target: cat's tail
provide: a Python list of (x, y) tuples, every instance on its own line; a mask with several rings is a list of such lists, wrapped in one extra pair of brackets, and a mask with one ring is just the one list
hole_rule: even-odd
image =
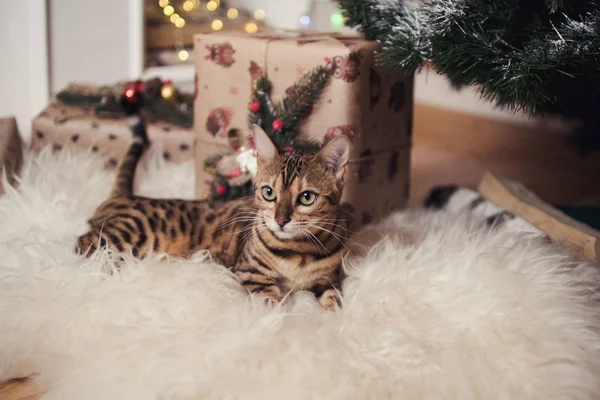
[(128, 122), (132, 135), (132, 141), (127, 153), (119, 166), (116, 179), (109, 198), (125, 197), (133, 195), (133, 185), (136, 168), (141, 157), (144, 151), (150, 144), (147, 134), (146, 125), (140, 111), (140, 104), (134, 105), (126, 103), (125, 108)]

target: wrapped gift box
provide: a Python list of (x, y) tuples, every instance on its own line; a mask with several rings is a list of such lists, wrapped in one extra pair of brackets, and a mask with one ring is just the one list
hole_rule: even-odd
[(248, 109), (256, 80), (265, 75), (272, 84), (272, 100), (277, 101), (283, 98), (286, 90), (308, 71), (318, 66), (326, 66), (331, 73), (328, 84), (314, 105), (311, 114), (300, 129), (300, 137), (322, 143), (337, 135), (344, 134), (352, 138), (353, 146), (343, 201), (352, 204), (357, 222), (377, 221), (394, 209), (403, 208), (407, 202), (409, 187), (409, 169), (413, 106), (413, 77), (375, 65), (375, 55), (380, 45), (357, 36), (342, 36), (293, 32), (260, 34), (224, 33), (198, 34), (194, 38), (196, 70), (196, 98), (194, 106), (194, 129), (196, 137), (197, 197), (206, 198), (214, 175), (205, 169), (206, 161), (215, 155), (231, 151), (231, 140), (227, 134), (236, 129), (246, 136), (249, 131)]
[[(85, 150), (90, 149), (106, 158), (106, 166), (111, 169), (117, 166), (126, 153), (131, 142), (131, 133), (125, 118), (100, 118), (89, 108), (66, 105), (57, 100), (53, 100), (48, 107), (32, 121), (31, 150), (38, 151), (47, 146), (51, 146), (57, 152), (67, 148)], [(152, 143), (150, 152), (159, 152), (165, 160), (178, 163), (193, 159), (194, 136), (191, 129), (186, 129), (170, 124), (148, 120), (148, 134)]]
[[(19, 174), (23, 161), (23, 142), (19, 134), (15, 118), (13, 117), (6, 118), (0, 118), (0, 176), (5, 173), (8, 181), (11, 185), (15, 185), (15, 177)], [(0, 195), (4, 194), (5, 190), (3, 186), (2, 180), (0, 180)]]

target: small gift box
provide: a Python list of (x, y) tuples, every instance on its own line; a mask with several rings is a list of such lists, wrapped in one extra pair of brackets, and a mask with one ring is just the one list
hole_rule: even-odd
[[(72, 85), (59, 94), (32, 122), (31, 148), (36, 152), (47, 146), (52, 146), (53, 150), (58, 152), (66, 148), (86, 150), (90, 149), (106, 158), (106, 166), (110, 168), (117, 166), (126, 153), (132, 139), (131, 133), (126, 119), (118, 111), (118, 107), (100, 107), (104, 104), (100, 94), (95, 98), (95, 93), (101, 93), (101, 90), (93, 86)], [(159, 119), (150, 114), (147, 118), (148, 135), (151, 142), (151, 152), (158, 152), (167, 161), (179, 163), (193, 159), (194, 136), (191, 129), (184, 127), (186, 120), (178, 124), (178, 120)], [(193, 118), (189, 117), (189, 126)]]

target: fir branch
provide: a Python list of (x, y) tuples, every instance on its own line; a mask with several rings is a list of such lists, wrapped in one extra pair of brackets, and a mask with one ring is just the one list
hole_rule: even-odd
[(454, 87), (476, 85), (481, 95), (498, 106), (534, 115), (556, 113), (580, 119), (588, 126), (600, 126), (597, 110), (600, 105), (600, 10), (598, 1), (570, 0), (533, 0), (525, 2), (518, 0), (423, 0), (417, 8), (407, 0), (337, 0), (347, 17), (347, 25), (356, 27), (369, 38), (381, 41), (384, 46), (377, 59), (389, 66), (411, 73), (429, 61), (438, 73), (445, 74)]
[(286, 96), (283, 100), (282, 105), (282, 114), (280, 114), (286, 130), (293, 134), (298, 130), (299, 126), (311, 112), (314, 105), (321, 95), (327, 84), (331, 74), (325, 66), (319, 66), (314, 68), (303, 76), (292, 86), (286, 92)]
[(56, 94), (56, 98), (64, 104), (83, 107), (91, 107), (99, 103), (103, 96), (99, 88), (82, 85), (71, 84), (65, 89), (60, 91)]

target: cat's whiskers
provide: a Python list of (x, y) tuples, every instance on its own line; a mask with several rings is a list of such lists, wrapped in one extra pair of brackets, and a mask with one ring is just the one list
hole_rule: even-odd
[(242, 243), (245, 244), (248, 239), (253, 236), (254, 232), (254, 229), (252, 228), (256, 228), (256, 233), (259, 234), (263, 231), (269, 228), (265, 225), (267, 224), (262, 223), (262, 224), (259, 225), (259, 224), (252, 226), (248, 233), (246, 233), (246, 234), (242, 240)]
[[(342, 230), (343, 230), (349, 234), (353, 234), (356, 232), (355, 231), (348, 229), (340, 224), (339, 224), (335, 222), (327, 222), (327, 220), (316, 220), (311, 222), (320, 225), (331, 226), (336, 227)], [(341, 220), (339, 221), (344, 221), (345, 223), (345, 220)]]
[(225, 221), (216, 228), (216, 230), (218, 230), (226, 227), (227, 226), (240, 222), (253, 222), (256, 217), (258, 216), (258, 213), (255, 209), (253, 212), (247, 211), (242, 212), (229, 219)]
[(220, 229), (232, 224), (239, 222), (253, 222), (256, 217), (257, 216), (249, 215), (239, 215), (230, 219), (229, 219), (221, 224), (218, 225), (216, 229)]
[(254, 234), (254, 230), (256, 227), (256, 232), (257, 234), (263, 231), (268, 228), (264, 221), (264, 218), (259, 218), (257, 217), (253, 223), (243, 228), (234, 234), (241, 234), (247, 231), (242, 239), (242, 243), (245, 244), (248, 239)]
[(320, 252), (321, 255), (323, 255), (323, 251), (325, 251), (326, 254), (327, 250), (323, 244), (313, 233), (308, 230), (304, 228), (302, 230), (302, 234), (306, 234), (306, 237), (312, 242), (310, 243), (314, 243), (318, 250), (319, 249), (318, 245), (324, 250)]
[(317, 225), (314, 225), (310, 224), (309, 226), (313, 228), (321, 230), (326, 232), (330, 234), (331, 235), (342, 244), (346, 250), (349, 250), (347, 246), (346, 246), (344, 242), (344, 241), (348, 239), (342, 235), (338, 233), (336, 233), (330, 230)]

